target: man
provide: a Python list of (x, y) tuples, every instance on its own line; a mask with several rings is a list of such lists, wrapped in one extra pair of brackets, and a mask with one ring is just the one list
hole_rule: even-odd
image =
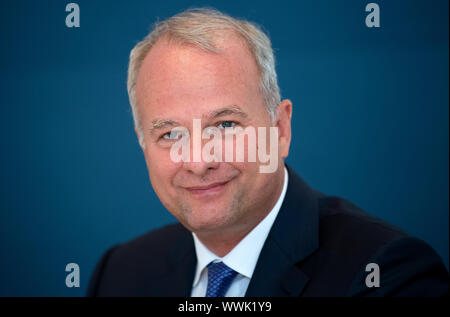
[[(138, 138), (145, 157), (152, 186), (162, 203), (180, 222), (151, 232), (130, 242), (111, 248), (99, 262), (92, 277), (88, 292), (89, 296), (432, 296), (445, 295), (448, 291), (448, 273), (438, 255), (425, 243), (362, 211), (344, 199), (324, 195), (310, 188), (284, 161), (288, 155), (291, 138), (292, 103), (288, 100), (280, 100), (270, 39), (253, 24), (232, 18), (216, 10), (188, 10), (157, 24), (152, 32), (131, 51), (128, 78), (128, 89)], [(255, 161), (248, 158), (262, 147), (275, 150), (275, 170), (261, 172), (267, 161), (260, 156)], [(243, 150), (245, 160), (224, 160), (227, 145), (234, 145), (238, 151), (238, 138), (243, 136), (249, 148)], [(212, 160), (203, 151), (200, 158), (194, 159), (201, 147), (206, 147), (209, 138), (195, 130), (196, 123), (200, 130), (215, 129)], [(181, 141), (188, 145), (187, 154), (177, 161), (174, 149)], [(276, 139), (264, 139), (271, 127), (276, 129)], [(227, 131), (234, 130), (236, 139), (226, 139)], [(258, 147), (251, 137), (251, 131), (257, 131)], [(182, 141), (185, 131), (190, 135)]]

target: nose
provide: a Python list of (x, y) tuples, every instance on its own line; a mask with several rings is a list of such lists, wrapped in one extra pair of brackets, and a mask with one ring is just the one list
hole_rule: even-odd
[(183, 164), (183, 168), (190, 173), (191, 173), (197, 176), (204, 176), (207, 172), (211, 170), (218, 169), (220, 163), (215, 161), (209, 162), (203, 160), (199, 162), (184, 162)]
[[(197, 176), (203, 177), (209, 170), (219, 169), (221, 158), (221, 153), (216, 153), (215, 149), (216, 149), (217, 144), (214, 142), (218, 141), (215, 138), (211, 141), (208, 138), (204, 139), (202, 135), (201, 124), (201, 120), (197, 119), (193, 119), (193, 131), (191, 135), (190, 142), (190, 160), (187, 162), (183, 162), (183, 168), (188, 172)], [(205, 145), (208, 142), (213, 142), (214, 154), (212, 155), (206, 151), (206, 158), (203, 152)], [(218, 145), (220, 149), (223, 145), (219, 143)], [(221, 141), (223, 139), (219, 138), (217, 139)]]

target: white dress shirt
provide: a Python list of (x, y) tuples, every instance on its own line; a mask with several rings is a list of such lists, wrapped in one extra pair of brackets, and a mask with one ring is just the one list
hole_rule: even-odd
[(226, 255), (222, 259), (210, 251), (198, 238), (194, 232), (193, 235), (197, 259), (197, 265), (191, 293), (191, 297), (204, 297), (206, 293), (208, 280), (208, 273), (207, 265), (211, 262), (217, 262), (221, 261), (229, 267), (238, 273), (226, 293), (224, 297), (244, 297), (246, 292), (254, 271), (256, 264), (265, 241), (276, 218), (285, 196), (288, 182), (288, 174), (286, 168), (284, 168), (284, 185), (280, 196), (276, 204), (267, 216), (251, 231)]

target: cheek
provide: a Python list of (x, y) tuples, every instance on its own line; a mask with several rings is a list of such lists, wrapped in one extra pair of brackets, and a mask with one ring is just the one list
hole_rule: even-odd
[(259, 162), (258, 151), (258, 136), (257, 127), (253, 127), (251, 126), (246, 129), (251, 129), (254, 133), (247, 134), (244, 129), (243, 133), (238, 133), (231, 135), (224, 134), (226, 135), (222, 138), (222, 162), (229, 162), (233, 164), (239, 170), (243, 169), (247, 170), (250, 168), (254, 168), (254, 165)]
[(240, 173), (239, 182), (239, 187), (247, 193), (253, 191), (258, 180), (259, 168), (258, 163), (252, 162), (231, 162), (226, 164), (232, 165), (232, 168), (238, 170)]
[(241, 183), (246, 187), (249, 192), (257, 192), (262, 190), (271, 184), (271, 179), (272, 175), (270, 174), (260, 172), (260, 168), (261, 162), (243, 162), (241, 163), (231, 163), (235, 169), (240, 170), (242, 177)]
[(170, 160), (170, 155), (168, 150), (159, 148), (155, 146), (148, 146), (145, 151), (145, 157), (147, 165), (149, 176), (153, 187), (158, 194), (163, 190), (167, 191), (171, 189), (172, 180), (178, 168), (178, 164), (174, 163)]

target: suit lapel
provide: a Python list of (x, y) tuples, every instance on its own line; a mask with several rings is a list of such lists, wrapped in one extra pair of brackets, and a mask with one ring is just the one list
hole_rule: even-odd
[(299, 268), (299, 263), (307, 257), (318, 248), (318, 198), (321, 194), (313, 190), (291, 169), (287, 166), (289, 177), (287, 192), (279, 213), (265, 242), (246, 293), (247, 297), (282, 296), (299, 296), (310, 278)]

